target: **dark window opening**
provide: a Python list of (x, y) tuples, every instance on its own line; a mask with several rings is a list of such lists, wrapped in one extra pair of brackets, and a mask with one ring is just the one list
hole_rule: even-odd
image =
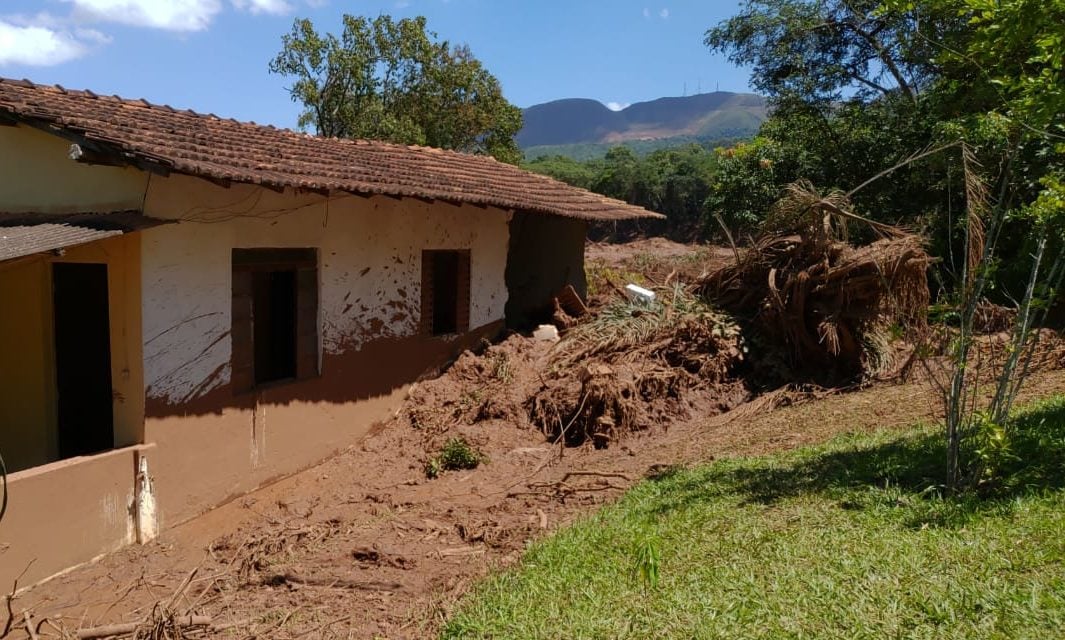
[(253, 319), (254, 369), (255, 383), (259, 384), (296, 377), (296, 270), (253, 272), (253, 286), (254, 294), (252, 315)]
[(233, 253), (232, 378), (235, 391), (247, 391), (260, 384), (312, 377), (318, 374), (318, 328), (317, 323), (318, 301), (317, 254), (315, 249), (234, 249)]
[(467, 332), (469, 327), (470, 285), (470, 252), (453, 250), (425, 250), (422, 255), (423, 265), (422, 290), (422, 316), (423, 332), (435, 336)]
[(456, 252), (446, 251), (439, 251), (432, 254), (433, 263), (432, 268), (433, 279), (432, 284), (434, 295), (432, 335), (438, 335), (456, 333), (457, 327), (458, 256)]

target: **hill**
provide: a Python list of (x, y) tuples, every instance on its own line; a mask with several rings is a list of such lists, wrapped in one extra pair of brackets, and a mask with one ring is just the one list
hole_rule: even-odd
[(563, 99), (532, 106), (524, 110), (525, 125), (516, 138), (528, 158), (544, 155), (560, 154), (581, 159), (601, 155), (610, 146), (625, 143), (637, 149), (650, 150), (696, 141), (707, 141), (750, 136), (757, 131), (766, 114), (765, 99), (758, 95), (727, 92), (715, 92), (683, 97), (669, 97), (633, 104), (619, 111), (612, 111), (600, 102), (589, 99)]

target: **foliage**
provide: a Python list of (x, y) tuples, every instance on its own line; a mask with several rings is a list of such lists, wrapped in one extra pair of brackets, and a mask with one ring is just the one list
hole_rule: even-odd
[[(1065, 621), (1065, 548), (1059, 535), (1065, 521), (1065, 397), (1036, 406), (1010, 422), (1015, 453), (1026, 463), (1005, 462), (995, 489), (984, 499), (944, 494), (936, 486), (945, 445), (934, 427), (920, 427), (909, 432), (845, 436), (825, 445), (772, 456), (723, 460), (640, 484), (617, 503), (531, 547), (518, 567), (496, 573), (465, 598), (443, 631), (442, 638), (700, 638), (861, 637), (957, 638), (1052, 637)], [(649, 591), (640, 575), (632, 572), (633, 541), (653, 540), (658, 552), (658, 588)]]
[(729, 148), (717, 149), (718, 160), (718, 170), (705, 203), (706, 211), (735, 235), (751, 232), (761, 222), (773, 203), (782, 196), (782, 186), (786, 181), (781, 174), (792, 176), (796, 173), (785, 161), (783, 145), (765, 136), (758, 136), (748, 143), (741, 143)]
[(932, 2), (879, 2), (875, 0), (748, 0), (740, 13), (707, 31), (705, 42), (711, 49), (725, 53), (734, 64), (752, 67), (752, 85), (772, 97), (789, 96), (804, 103), (826, 107), (845, 99), (867, 102), (900, 94), (910, 103), (916, 103), (919, 92), (930, 84), (936, 71), (934, 61), (937, 50), (929, 36), (942, 39), (944, 32), (960, 28), (960, 22), (951, 10), (952, 0)]
[(705, 219), (703, 212), (704, 204), (711, 191), (718, 159), (714, 152), (698, 144), (688, 144), (681, 147), (662, 149), (641, 157), (628, 146), (620, 145), (611, 148), (602, 160), (579, 162), (560, 156), (544, 157), (523, 165), (527, 169), (548, 175), (557, 179), (664, 214), (668, 217), (663, 230), (667, 235), (688, 240), (703, 235)]
[(426, 476), (431, 479), (437, 477), (444, 471), (473, 469), (479, 466), (482, 462), (486, 462), (486, 457), (461, 436), (456, 436), (447, 441), (436, 456), (430, 459), (427, 463), (425, 469)]
[[(1065, 28), (1057, 18), (1065, 17), (1065, 2), (1038, 4), (1028, 0), (989, 3), (982, 0), (965, 0), (971, 35), (964, 48), (951, 49), (941, 58), (945, 66), (945, 93), (955, 99), (965, 71), (978, 73), (990, 106), (987, 114), (974, 113), (948, 124), (960, 130), (1002, 131), (1006, 149), (1000, 151), (999, 192), (995, 198), (980, 175), (980, 162), (968, 145), (962, 145), (967, 207), (963, 229), (964, 263), (950, 299), (959, 321), (958, 334), (950, 339), (948, 375), (933, 376), (944, 402), (947, 442), (947, 484), (953, 489), (971, 488), (983, 481), (1012, 437), (1004, 422), (1027, 376), (1029, 362), (1038, 344), (1037, 328), (1045, 324), (1049, 308), (1060, 295), (1065, 267), (1065, 199), (1062, 190), (1062, 144), (1065, 122), (1062, 118), (1062, 56), (1065, 52)], [(1016, 319), (1012, 324), (1004, 358), (993, 366), (994, 390), (986, 404), (972, 390), (979, 385), (978, 373), (970, 372), (975, 318), (980, 302), (1001, 276), (998, 266), (1004, 256), (1014, 267), (1020, 286), (1015, 290)], [(1018, 228), (1024, 231), (1019, 249), (1012, 253), (1002, 239)]]
[(499, 81), (485, 69), (465, 45), (453, 46), (426, 29), (425, 17), (407, 18), (396, 21), (384, 14), (372, 20), (360, 16), (344, 15), (342, 35), (319, 34), (309, 19), (296, 19), (290, 32), (282, 37), (282, 49), (270, 64), (270, 71), (294, 79), (289, 94), (305, 107), (299, 122), (301, 127), (314, 127), (320, 136), (375, 139), (492, 155), (505, 162), (517, 163), (522, 158), (514, 137), (522, 125), (521, 111), (504, 98)]
[(636, 572), (648, 588), (657, 589), (659, 582), (659, 577), (661, 552), (656, 541), (649, 538), (643, 540), (636, 546), (635, 555), (635, 564)]
[(574, 186), (589, 189), (596, 180), (601, 163), (597, 162), (580, 161), (564, 155), (554, 155), (550, 156), (542, 156), (532, 161), (527, 161), (521, 165), (524, 169), (548, 176)]
[[(630, 148), (638, 156), (643, 157), (657, 151), (678, 148), (693, 144), (708, 148), (720, 146), (729, 146), (754, 135), (761, 123), (761, 118), (747, 126), (727, 128), (714, 131), (712, 135), (684, 135), (623, 141), (619, 145)], [(602, 160), (610, 149), (619, 143), (604, 143), (577, 143), (529, 146), (523, 149), (526, 162), (534, 163), (545, 157), (562, 156), (582, 163), (597, 160)]]

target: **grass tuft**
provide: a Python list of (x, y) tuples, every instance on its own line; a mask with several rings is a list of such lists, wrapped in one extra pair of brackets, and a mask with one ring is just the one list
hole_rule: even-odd
[(459, 435), (448, 440), (437, 455), (428, 461), (425, 468), (426, 476), (431, 479), (439, 476), (443, 471), (454, 470), (463, 470), (474, 469), (482, 463), (487, 461), (485, 455)]

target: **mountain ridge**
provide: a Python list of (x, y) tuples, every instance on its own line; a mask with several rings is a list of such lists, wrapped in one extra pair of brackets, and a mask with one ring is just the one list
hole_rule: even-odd
[(673, 138), (716, 139), (752, 135), (765, 118), (766, 106), (764, 97), (753, 94), (718, 91), (681, 97), (665, 97), (632, 104), (621, 110), (613, 111), (597, 100), (584, 98), (567, 98), (534, 105), (524, 110), (525, 124), (516, 136), (519, 146), (527, 150), (533, 147), (590, 144), (616, 144), (633, 141)]

